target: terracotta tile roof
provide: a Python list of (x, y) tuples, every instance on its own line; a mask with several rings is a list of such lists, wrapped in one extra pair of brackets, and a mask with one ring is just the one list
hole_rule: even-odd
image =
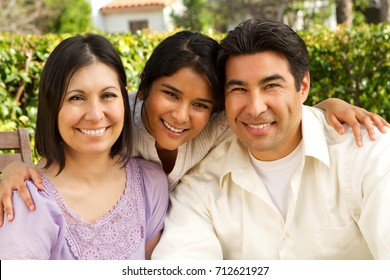
[(100, 10), (103, 13), (116, 10), (120, 10), (139, 7), (146, 7), (161, 6), (165, 7), (166, 6), (172, 2), (172, 0), (114, 0), (103, 6)]

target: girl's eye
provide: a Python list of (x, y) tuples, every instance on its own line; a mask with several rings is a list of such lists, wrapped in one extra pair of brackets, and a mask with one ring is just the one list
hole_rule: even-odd
[(170, 97), (177, 99), (178, 99), (177, 95), (174, 93), (170, 91), (164, 91), (164, 93)]
[(209, 106), (205, 104), (201, 103), (195, 103), (192, 105), (198, 108), (205, 109), (209, 109)]

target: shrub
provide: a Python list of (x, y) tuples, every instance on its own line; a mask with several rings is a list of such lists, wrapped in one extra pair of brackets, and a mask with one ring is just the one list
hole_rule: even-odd
[(337, 97), (368, 110), (379, 114), (389, 120), (390, 114), (390, 25), (386, 24), (372, 25), (365, 25), (349, 28), (340, 28), (334, 31), (323, 28), (316, 29), (309, 32), (305, 31), (299, 32), (308, 45), (309, 56), (311, 57), (311, 91), (307, 103), (311, 105), (330, 97)]

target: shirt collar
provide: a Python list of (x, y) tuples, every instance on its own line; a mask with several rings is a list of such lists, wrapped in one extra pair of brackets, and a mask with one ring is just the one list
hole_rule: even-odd
[(310, 156), (315, 158), (319, 160), (329, 167), (330, 165), (330, 159), (328, 146), (326, 140), (324, 125), (326, 121), (325, 117), (322, 111), (316, 108), (308, 107), (303, 105), (302, 112), (302, 124), (303, 146), (304, 153), (305, 157)]
[(236, 136), (232, 136), (231, 142), (226, 152), (226, 156), (223, 162), (222, 171), (219, 178), (219, 186), (224, 186), (223, 182), (225, 177), (230, 175), (232, 180), (237, 184), (241, 186), (248, 191), (255, 194), (260, 197), (264, 195), (265, 188), (258, 188), (262, 183), (256, 171), (252, 166), (250, 160), (249, 152), (246, 146), (241, 143)]

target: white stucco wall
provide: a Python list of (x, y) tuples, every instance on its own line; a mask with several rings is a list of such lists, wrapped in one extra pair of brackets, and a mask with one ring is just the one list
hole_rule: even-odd
[(90, 0), (92, 11), (92, 20), (95, 28), (108, 32), (118, 33), (129, 32), (129, 21), (147, 20), (149, 28), (152, 32), (157, 32), (170, 31), (174, 28), (174, 24), (170, 16), (172, 9), (181, 12), (183, 9), (183, 5), (181, 0), (174, 1), (171, 6), (165, 7), (145, 7), (135, 8), (125, 11), (111, 12), (107, 14), (103, 14), (100, 12), (100, 8), (110, 2), (112, 0)]
[(90, 0), (92, 16), (92, 22), (94, 27), (98, 29), (103, 30), (105, 29), (104, 22), (104, 18), (102, 14), (99, 12), (100, 8), (110, 2), (112, 0)]
[(103, 20), (105, 28), (104, 29), (108, 32), (119, 33), (128, 32), (130, 31), (129, 26), (129, 21), (135, 21), (146, 20), (148, 23), (149, 29), (156, 32), (165, 31), (165, 27), (163, 14), (161, 10), (153, 9), (149, 9), (145, 11), (139, 11), (131, 13), (125, 12), (120, 12), (105, 14)]

